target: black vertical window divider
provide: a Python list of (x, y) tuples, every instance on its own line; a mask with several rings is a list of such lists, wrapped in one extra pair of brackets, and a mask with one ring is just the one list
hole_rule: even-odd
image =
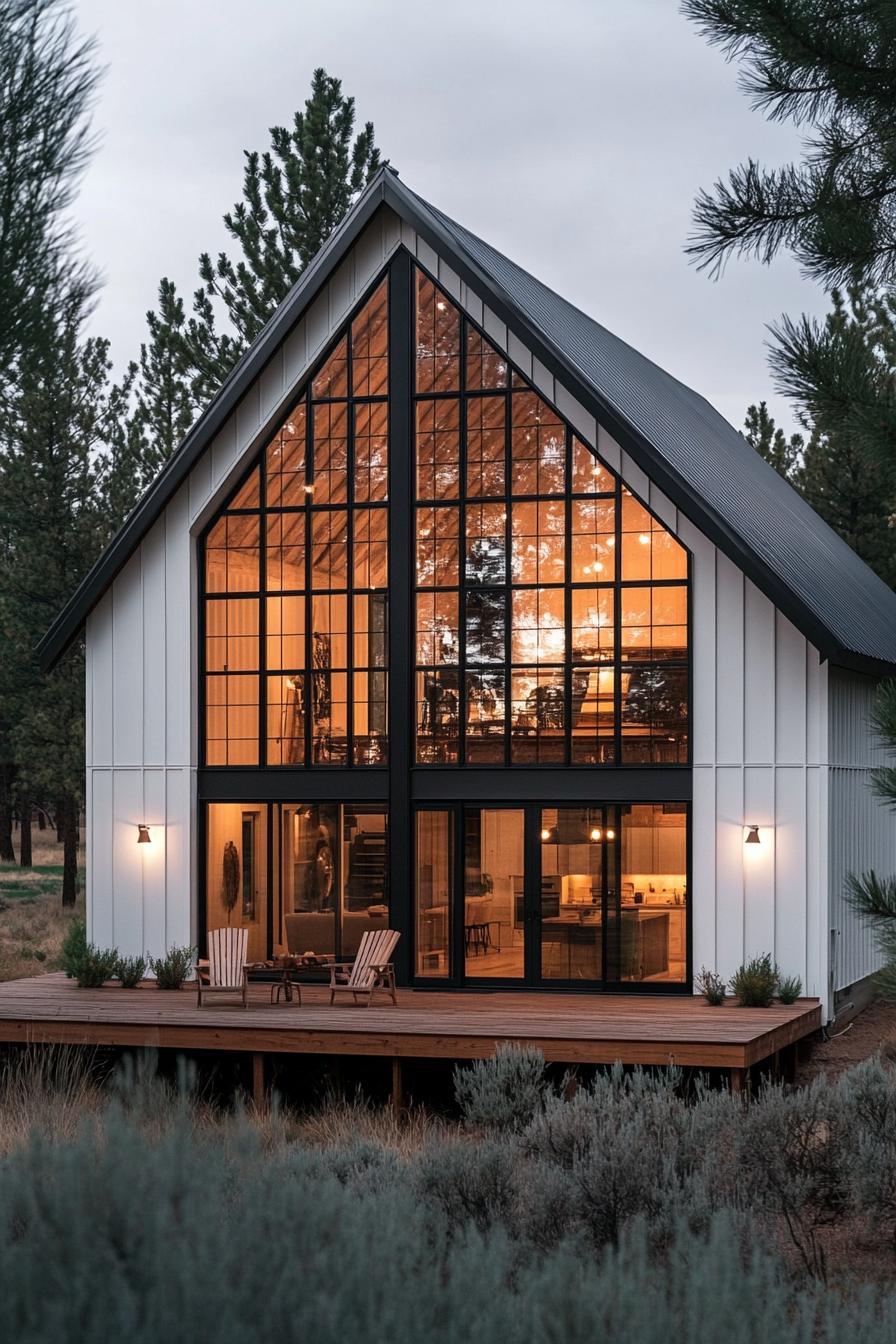
[(389, 884), (392, 925), (403, 934), (395, 953), (397, 974), (405, 982), (411, 974), (414, 842), (410, 782), (410, 765), (414, 751), (415, 695), (412, 650), (415, 644), (413, 563), (415, 511), (413, 393), (415, 342), (415, 320), (412, 260), (402, 248), (390, 263), (388, 316), (389, 346), (389, 590), (390, 594), (389, 635), (388, 727), (389, 735)]

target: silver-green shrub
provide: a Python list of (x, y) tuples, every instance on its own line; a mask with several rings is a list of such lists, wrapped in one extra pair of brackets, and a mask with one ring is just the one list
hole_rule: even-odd
[(457, 1067), (454, 1073), (455, 1096), (465, 1124), (469, 1128), (507, 1132), (522, 1130), (542, 1108), (548, 1088), (545, 1061), (542, 1051), (529, 1047), (501, 1044), (492, 1058)]
[(843, 1106), (837, 1090), (823, 1078), (816, 1079), (809, 1087), (788, 1091), (779, 1086), (766, 1086), (744, 1113), (735, 1135), (743, 1207), (780, 1217), (807, 1272), (824, 1279), (826, 1270), (822, 1230), (842, 1220), (850, 1210), (851, 1159), (854, 1147), (851, 1110)]
[[(454, 1144), (480, 1155), (478, 1167), (456, 1168), (455, 1191), (478, 1177), (500, 1193), (485, 1215), (478, 1194), (464, 1195), (446, 1218), (444, 1170), (432, 1184), (432, 1153), (406, 1159), (412, 1174), (430, 1164), (430, 1177), (369, 1186), (368, 1175), (380, 1162), (363, 1153), (339, 1157), (297, 1146), (266, 1152), (247, 1120), (206, 1136), (182, 1118), (154, 1140), (116, 1103), (101, 1129), (88, 1126), (74, 1142), (54, 1144), (35, 1139), (0, 1165), (0, 1337), (21, 1343), (104, 1344), (111, 1338), (143, 1344), (186, 1338), (236, 1344), (261, 1337), (343, 1344), (347, 1332), (404, 1344), (494, 1344), (667, 1344), (671, 1330), (683, 1339), (721, 1338), (727, 1343), (834, 1344), (858, 1336), (864, 1344), (890, 1344), (896, 1330), (896, 1296), (870, 1288), (864, 1295), (829, 1294), (815, 1280), (796, 1287), (758, 1220), (745, 1228), (725, 1213), (715, 1214), (700, 1236), (679, 1220), (658, 1257), (647, 1218), (635, 1217), (620, 1232), (616, 1245), (595, 1256), (574, 1236), (566, 1236), (520, 1263), (506, 1160), (523, 1151), (516, 1141)], [(530, 1166), (516, 1162), (517, 1187)]]

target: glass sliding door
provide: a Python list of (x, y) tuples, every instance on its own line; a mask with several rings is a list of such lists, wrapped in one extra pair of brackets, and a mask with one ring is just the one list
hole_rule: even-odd
[(243, 927), (248, 930), (248, 959), (261, 960), (266, 957), (269, 937), (269, 880), (267, 854), (268, 806), (261, 803), (215, 803), (208, 806), (206, 842), (206, 928)]
[(616, 898), (608, 900), (612, 978), (620, 982), (661, 983), (685, 983), (687, 979), (687, 812), (684, 804), (641, 804), (619, 809), (621, 826), (620, 885)]
[(415, 875), (415, 974), (418, 979), (440, 979), (471, 985), (484, 983), (607, 988), (641, 984), (684, 986), (688, 980), (687, 809), (685, 803), (545, 806), (474, 806), (455, 804), (417, 813)]
[(282, 804), (281, 858), (284, 939), (287, 951), (299, 954), (313, 952), (318, 955), (336, 956), (338, 949), (339, 875), (339, 804)]
[(543, 980), (600, 982), (604, 977), (604, 896), (608, 873), (615, 869), (616, 828), (608, 824), (606, 808), (544, 808), (540, 814), (540, 975)]
[(282, 951), (353, 958), (365, 931), (389, 927), (388, 861), (388, 815), (386, 805), (316, 804), (282, 804), (281, 859), (283, 906)]
[(522, 980), (525, 974), (525, 884), (524, 880), (525, 818), (524, 808), (465, 808), (464, 816), (463, 962), (465, 979), (492, 978)]
[(364, 932), (389, 927), (388, 854), (388, 810), (386, 805), (343, 806), (341, 831), (342, 839), (340, 922), (340, 957), (347, 958), (355, 957)]
[(452, 914), (454, 881), (454, 811), (448, 809), (419, 811), (416, 818), (415, 895), (415, 973), (418, 978), (448, 978), (451, 973), (451, 955), (453, 924)]

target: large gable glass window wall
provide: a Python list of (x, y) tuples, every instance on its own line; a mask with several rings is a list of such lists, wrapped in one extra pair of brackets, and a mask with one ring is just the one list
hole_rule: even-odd
[[(205, 804), (204, 925), (245, 924), (255, 960), (280, 952), (350, 957), (368, 928), (401, 926), (405, 976), (432, 982), (684, 986), (688, 978), (687, 884), (688, 807), (680, 782), (689, 761), (689, 556), (670, 530), (622, 482), (439, 285), (404, 255), (403, 300), (396, 305), (396, 263), (351, 316), (201, 538), (201, 792)], [(634, 771), (652, 783), (633, 793), (607, 782)], [(603, 781), (588, 799), (587, 771)], [(663, 772), (680, 783), (663, 795)]]
[(421, 764), (578, 764), (675, 763), (687, 761), (687, 553), (670, 532), (648, 512), (422, 271), (417, 276), (416, 408), (417, 762)]

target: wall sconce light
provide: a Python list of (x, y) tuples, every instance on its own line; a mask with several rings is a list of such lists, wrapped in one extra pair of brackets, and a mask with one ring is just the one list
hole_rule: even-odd
[(138, 824), (138, 844), (151, 844), (151, 838), (149, 833), (150, 829), (149, 825), (145, 824)]
[(602, 838), (603, 833), (599, 827), (593, 827), (590, 832), (590, 839), (595, 842), (599, 842)]
[(605, 838), (610, 841), (615, 840), (615, 830), (611, 829), (607, 829), (605, 833)]
[(745, 844), (750, 845), (750, 844), (757, 845), (761, 843), (758, 825), (748, 824), (747, 829), (748, 833), (745, 839)]

